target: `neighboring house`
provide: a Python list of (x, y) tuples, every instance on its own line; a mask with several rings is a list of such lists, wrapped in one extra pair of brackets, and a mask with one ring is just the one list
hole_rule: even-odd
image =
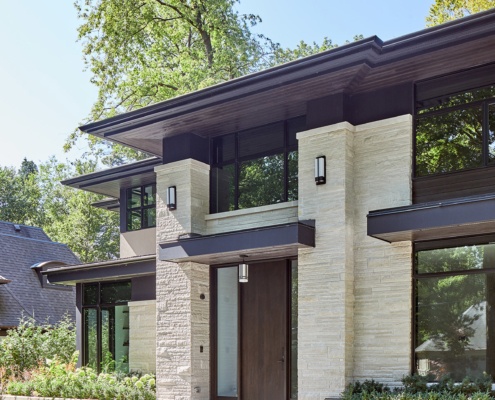
[[(84, 363), (99, 364), (110, 354), (125, 368), (156, 371), (158, 399), (236, 399), (251, 400), (322, 399), (339, 394), (350, 381), (370, 379), (397, 384), (403, 376), (416, 371), (427, 373), (416, 350), (426, 341), (442, 336), (452, 357), (459, 356), (478, 327), (465, 311), (486, 301), (485, 317), (476, 319), (476, 324), (486, 321), (486, 347), (479, 346), (474, 374), (495, 374), (495, 278), (495, 113), (495, 9), (385, 42), (376, 36), (82, 127), (82, 131), (153, 154), (155, 158), (71, 179), (64, 184), (111, 197), (95, 205), (121, 213), (121, 259), (85, 265), (48, 269), (49, 282), (76, 284), (81, 348)], [(454, 372), (455, 363), (442, 365), (443, 373)]]
[(66, 245), (51, 241), (41, 228), (15, 224), (8, 222), (0, 221), (0, 336), (5, 336), (8, 329), (16, 328), (22, 316), (33, 318), (37, 323), (42, 324), (48, 323), (53, 324), (61, 320), (66, 313), (75, 321), (75, 292), (73, 287), (68, 286), (52, 285), (41, 275), (41, 271), (49, 267), (80, 263), (78, 259)]

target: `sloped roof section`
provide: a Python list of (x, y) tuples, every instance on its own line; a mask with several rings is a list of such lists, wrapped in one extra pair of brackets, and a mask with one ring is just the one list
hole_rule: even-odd
[(0, 275), (8, 278), (9, 283), (0, 285), (0, 326), (16, 326), (22, 314), (31, 317), (40, 323), (55, 323), (61, 319), (64, 314), (68, 313), (71, 317), (75, 319), (75, 291), (71, 288), (59, 288), (48, 285), (43, 285), (36, 270), (31, 268), (34, 265), (48, 261), (55, 261), (67, 264), (76, 264), (81, 263), (67, 246), (59, 243), (53, 242), (42, 229), (30, 226), (12, 224), (8, 222), (0, 221)]

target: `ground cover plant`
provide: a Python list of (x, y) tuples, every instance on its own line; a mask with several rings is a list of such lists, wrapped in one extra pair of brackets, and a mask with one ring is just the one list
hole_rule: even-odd
[(495, 393), (492, 392), (492, 379), (487, 375), (474, 379), (467, 377), (461, 382), (455, 382), (451, 377), (446, 376), (439, 381), (433, 384), (428, 384), (429, 380), (428, 377), (417, 375), (406, 376), (402, 380), (402, 387), (397, 389), (392, 390), (385, 385), (372, 380), (367, 380), (362, 383), (358, 381), (354, 383), (349, 384), (341, 395), (342, 400), (373, 400), (377, 399), (394, 400), (490, 400), (495, 398)]

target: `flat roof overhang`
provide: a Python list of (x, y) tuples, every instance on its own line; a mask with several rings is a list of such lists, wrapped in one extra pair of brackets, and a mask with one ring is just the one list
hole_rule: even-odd
[(162, 159), (154, 157), (132, 163), (87, 174), (68, 179), (61, 182), (64, 185), (108, 196), (115, 199), (107, 199), (101, 202), (96, 202), (95, 206), (108, 209), (115, 209), (118, 205), (118, 200), (120, 196), (120, 188), (134, 187), (154, 183), (156, 179), (154, 168), (162, 163)]
[(263, 227), (245, 230), (205, 236), (186, 238), (160, 244), (159, 259), (163, 261), (182, 262), (190, 261), (210, 265), (237, 263), (241, 260), (241, 255), (246, 255), (249, 261), (254, 261), (297, 256), (299, 248), (310, 248), (315, 246), (315, 234), (314, 221), (302, 221), (295, 223)]
[(367, 232), (369, 236), (389, 242), (410, 241), (422, 241), (453, 238), (486, 234), (495, 232), (495, 194), (476, 196), (429, 203), (415, 204), (409, 206), (372, 211), (367, 216)]
[(56, 284), (73, 285), (77, 283), (109, 280), (122, 279), (137, 277), (154, 275), (156, 272), (156, 255), (147, 255), (128, 258), (112, 260), (100, 262), (54, 268), (41, 272), (41, 274), (47, 276), (49, 283)]
[(308, 101), (343, 92), (350, 94), (363, 93), (404, 83), (414, 82), (489, 63), (495, 62), (495, 9), (484, 12), (384, 42), (375, 36), (311, 56), (197, 91), (97, 122), (93, 122), (80, 127), (82, 131), (159, 156), (163, 153), (162, 139), (186, 133), (207, 137), (225, 134), (305, 114)]

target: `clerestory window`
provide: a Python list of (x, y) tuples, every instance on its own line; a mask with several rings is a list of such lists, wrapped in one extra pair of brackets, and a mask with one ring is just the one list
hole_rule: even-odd
[[(425, 94), (429, 89), (435, 97), (417, 96), (415, 124), (415, 176), (419, 177), (495, 165), (495, 84), (480, 87), (441, 95), (436, 91), (423, 84)], [(448, 85), (444, 90), (448, 93)]]
[(215, 213), (297, 200), (298, 192), (298, 155), (296, 133), (305, 129), (305, 116), (291, 119), (248, 130), (230, 134), (213, 139), (212, 144), (212, 160), (210, 194), (211, 192), (211, 213)]
[(126, 189), (126, 230), (130, 231), (153, 227), (156, 226), (156, 184), (150, 184), (142, 186)]

